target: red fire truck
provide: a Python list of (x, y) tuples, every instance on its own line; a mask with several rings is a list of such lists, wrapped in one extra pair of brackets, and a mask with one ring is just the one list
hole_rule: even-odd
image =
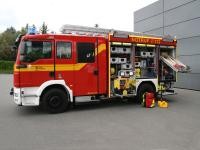
[(14, 86), (11, 92), (14, 96), (14, 101), (17, 105), (26, 106), (37, 106), (42, 105), (48, 112), (57, 113), (65, 111), (69, 107), (71, 103), (75, 103), (76, 97), (83, 96), (89, 96), (100, 99), (109, 99), (115, 97), (129, 97), (136, 96), (138, 101), (141, 101), (145, 92), (152, 92), (156, 94), (160, 91), (167, 92), (173, 92), (172, 85), (176, 80), (176, 72), (187, 72), (189, 68), (176, 59), (176, 39), (169, 36), (164, 37), (131, 32), (78, 26), (66, 25), (62, 27), (62, 34), (28, 34), (20, 37), (17, 42), (18, 52), (14, 69)]

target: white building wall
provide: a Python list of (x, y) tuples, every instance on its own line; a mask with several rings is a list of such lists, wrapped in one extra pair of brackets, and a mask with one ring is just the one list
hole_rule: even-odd
[(160, 35), (165, 35), (169, 34), (176, 37), (178, 41), (177, 49), (178, 53), (178, 58), (186, 64), (190, 65), (192, 72), (187, 74), (181, 73), (178, 74), (178, 81), (175, 86), (178, 87), (191, 89), (200, 90), (200, 0), (159, 0), (154, 3), (135, 12), (134, 13), (134, 31)]

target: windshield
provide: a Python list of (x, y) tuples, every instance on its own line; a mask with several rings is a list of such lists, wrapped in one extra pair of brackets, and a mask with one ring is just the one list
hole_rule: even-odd
[(46, 59), (51, 58), (52, 50), (51, 42), (43, 41), (24, 41), (21, 43), (20, 50), (20, 61), (23, 62), (33, 62), (40, 59)]

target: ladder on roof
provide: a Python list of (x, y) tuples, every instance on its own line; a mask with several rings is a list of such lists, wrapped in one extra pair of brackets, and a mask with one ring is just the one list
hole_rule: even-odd
[(102, 35), (104, 36), (110, 34), (108, 33), (115, 35), (125, 35), (129, 36), (127, 35), (143, 36), (160, 37), (162, 36), (158, 36), (152, 35), (136, 32), (123, 31), (119, 30), (109, 29), (99, 28), (83, 26), (76, 25), (72, 25), (66, 24), (61, 27), (61, 33), (66, 34), (74, 34), (85, 35), (83, 34), (90, 35)]
[(189, 72), (191, 71), (190, 67), (183, 64), (183, 63), (176, 59), (172, 57), (167, 55), (168, 56), (160, 56), (161, 61), (162, 61), (172, 69), (176, 72), (180, 72), (184, 73)]
[(67, 34), (69, 33), (72, 34), (70, 33), (74, 34), (72, 33), (79, 34), (90, 34), (95, 33), (104, 34), (113, 33), (113, 30), (111, 29), (105, 29), (101, 28), (89, 27), (84, 26), (72, 25), (67, 25), (69, 24), (62, 26), (61, 31), (62, 33)]

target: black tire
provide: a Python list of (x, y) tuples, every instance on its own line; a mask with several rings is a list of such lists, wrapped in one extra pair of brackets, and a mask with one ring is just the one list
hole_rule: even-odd
[(151, 84), (147, 83), (142, 83), (142, 84), (139, 88), (137, 94), (137, 102), (141, 104), (143, 100), (143, 96), (145, 92), (153, 92), (155, 96), (156, 92), (155, 89)]
[(47, 112), (52, 113), (61, 113), (67, 110), (68, 109), (70, 104), (68, 95), (63, 90), (59, 89), (52, 88), (54, 89), (49, 89), (42, 97), (42, 103), (43, 107)]

